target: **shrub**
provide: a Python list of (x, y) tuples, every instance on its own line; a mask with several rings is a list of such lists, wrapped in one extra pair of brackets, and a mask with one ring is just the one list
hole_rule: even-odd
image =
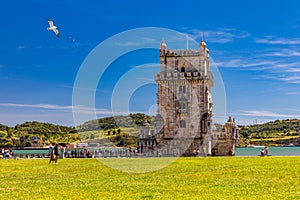
[(12, 142), (7, 142), (3, 145), (6, 147), (13, 147), (13, 146)]
[(32, 147), (32, 143), (28, 141), (25, 143), (25, 147)]

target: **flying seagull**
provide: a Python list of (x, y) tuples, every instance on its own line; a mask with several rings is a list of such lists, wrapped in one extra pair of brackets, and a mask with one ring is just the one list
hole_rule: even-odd
[(59, 32), (56, 26), (54, 26), (54, 24), (52, 20), (48, 19), (47, 20), (49, 24), (50, 26), (51, 27), (47, 27), (47, 29), (48, 31), (53, 30), (57, 37), (59, 37)]

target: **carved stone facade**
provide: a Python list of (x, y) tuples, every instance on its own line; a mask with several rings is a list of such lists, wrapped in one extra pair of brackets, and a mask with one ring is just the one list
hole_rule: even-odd
[(199, 45), (199, 50), (193, 50), (189, 49), (183, 50), (173, 50), (167, 49), (166, 43), (162, 41), (160, 47), (160, 73), (155, 75), (155, 80), (158, 86), (157, 99), (158, 110), (155, 119), (154, 130), (150, 130), (150, 125), (145, 123), (141, 130), (139, 139), (137, 143), (137, 147), (141, 153), (146, 153), (162, 155), (192, 155), (196, 152), (202, 155), (210, 155), (214, 153), (221, 156), (221, 150), (216, 148), (215, 144), (219, 134), (213, 131), (212, 116), (213, 118), (213, 104), (211, 92), (214, 81), (210, 69), (210, 62), (209, 51), (203, 39)]
[(225, 125), (224, 127), (224, 131), (221, 132), (215, 140), (215, 144), (212, 150), (212, 155), (219, 156), (225, 156), (223, 155), (234, 156), (235, 154), (235, 148), (238, 138), (238, 127), (235, 122), (235, 121), (234, 117), (233, 119), (229, 116), (228, 120)]

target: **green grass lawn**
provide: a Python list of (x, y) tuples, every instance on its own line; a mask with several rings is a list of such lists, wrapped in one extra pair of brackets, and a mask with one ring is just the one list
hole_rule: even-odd
[[(300, 157), (277, 157), (218, 157), (196, 158), (181, 158), (174, 161), (169, 158), (134, 158), (104, 159), (106, 164), (96, 159), (60, 159), (58, 165), (48, 164), (48, 160), (44, 159), (20, 160), (0, 160), (0, 178), (1, 182), (0, 193), (0, 199), (115, 199), (235, 199), (300, 199)], [(130, 173), (107, 167), (107, 165), (116, 166), (126, 166), (134, 171), (140, 167), (152, 169), (152, 171), (145, 173)], [(164, 168), (154, 171), (167, 163), (172, 163)]]

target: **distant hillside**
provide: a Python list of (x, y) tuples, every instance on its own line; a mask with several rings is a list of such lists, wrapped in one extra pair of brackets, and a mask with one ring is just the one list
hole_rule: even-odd
[(111, 130), (121, 128), (139, 128), (143, 123), (145, 119), (149, 122), (147, 123), (153, 123), (154, 119), (154, 117), (149, 116), (142, 113), (137, 113), (135, 114), (130, 114), (127, 116), (119, 116), (100, 118), (100, 119), (88, 121), (81, 125), (76, 127), (77, 130), (81, 132), (84, 131), (105, 130)]
[(268, 122), (263, 124), (259, 124), (247, 126), (239, 126), (240, 139), (241, 143), (244, 141), (245, 145), (250, 144), (272, 145), (276, 146), (277, 145), (287, 145), (289, 144), (300, 145), (300, 119), (287, 119), (285, 120), (279, 120)]
[(150, 123), (153, 123), (153, 117), (140, 113), (130, 114), (127, 116), (119, 116), (100, 118), (100, 119), (88, 121), (81, 125), (75, 128), (71, 127), (56, 125), (48, 123), (34, 122), (26, 122), (22, 124), (18, 124), (14, 127), (10, 127), (0, 124), (0, 147), (11, 147), (15, 146), (18, 147), (22, 146), (27, 147), (42, 147), (49, 144), (50, 142), (63, 143), (68, 144), (74, 142), (97, 142), (108, 139), (113, 142), (116, 146), (129, 146), (135, 144), (136, 138), (139, 132), (139, 128), (144, 123), (145, 119)]
[(76, 127), (79, 133), (80, 138), (84, 142), (101, 144), (101, 146), (109, 146), (113, 145), (115, 146), (124, 147), (135, 146), (137, 138), (139, 134), (140, 128), (143, 124), (145, 120), (153, 126), (154, 121), (154, 117), (149, 116), (142, 113), (136, 113), (134, 114), (130, 114), (127, 116), (119, 116), (100, 118), (100, 119), (88, 121), (81, 125)]
[(46, 145), (50, 142), (55, 142), (68, 143), (78, 141), (80, 141), (76, 129), (72, 127), (63, 126), (46, 123), (37, 122), (33, 121), (34, 122), (26, 122), (22, 124), (18, 124), (14, 127), (10, 127), (0, 124), (0, 147), (21, 146), (28, 146), (26, 147), (35, 146), (42, 146)]
[[(146, 119), (153, 127), (154, 117), (139, 113), (124, 116), (107, 117), (89, 121), (75, 128), (71, 127), (56, 125), (48, 123), (34, 122), (26, 122), (22, 124), (19, 124), (14, 127), (10, 127), (0, 124), (0, 147), (21, 146), (42, 146), (47, 145), (51, 142), (67, 143), (78, 142), (82, 142), (99, 143), (103, 144), (108, 141), (112, 142), (115, 146), (131, 146), (135, 144), (141, 126)], [(286, 120), (278, 120), (262, 124), (246, 126), (239, 126), (239, 146), (245, 146), (252, 144), (274, 146), (279, 146), (292, 144), (295, 145), (300, 145), (300, 119), (288, 119)], [(216, 124), (217, 129), (221, 131), (224, 127), (220, 124)]]

